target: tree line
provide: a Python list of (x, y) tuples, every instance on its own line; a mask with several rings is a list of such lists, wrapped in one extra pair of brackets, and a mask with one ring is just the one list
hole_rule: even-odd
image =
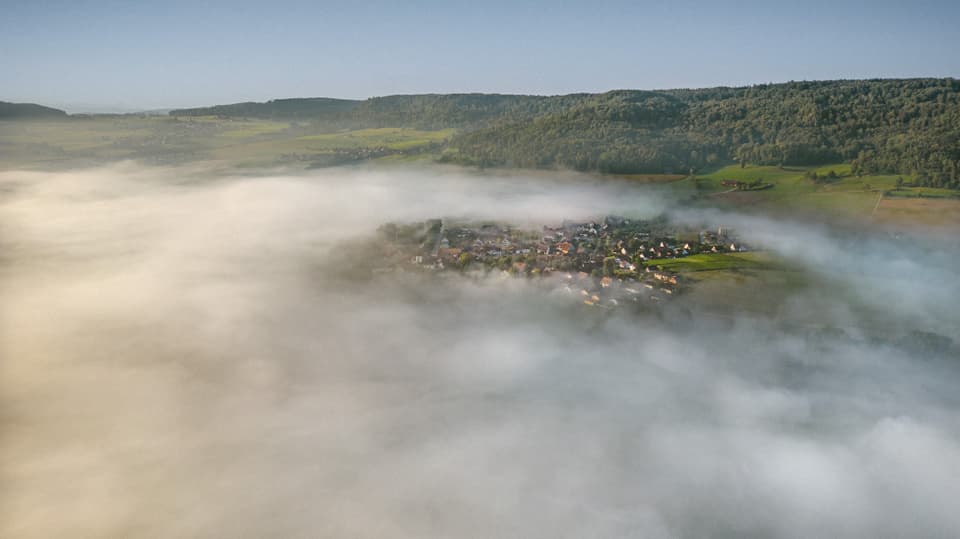
[(501, 119), (496, 125), (464, 133), (453, 139), (446, 160), (483, 166), (555, 167), (615, 173), (681, 173), (727, 163), (796, 166), (851, 162), (854, 174), (894, 173), (914, 176), (916, 185), (960, 188), (960, 80), (904, 80), (804, 82), (748, 87), (653, 92), (619, 91), (593, 96), (563, 111), (526, 120)]
[(795, 82), (744, 87), (654, 91), (621, 90), (598, 94), (574, 94), (562, 96), (464, 94), (388, 96), (359, 101), (316, 99), (296, 99), (172, 111), (174, 115), (214, 115), (300, 119), (321, 128), (408, 127), (423, 129), (457, 128), (460, 132), (449, 141), (442, 158), (447, 161), (484, 167), (562, 168), (613, 173), (681, 173), (731, 163), (794, 166), (850, 162), (855, 174), (893, 173), (913, 176), (916, 185), (960, 188), (960, 81), (953, 79), (889, 79)]

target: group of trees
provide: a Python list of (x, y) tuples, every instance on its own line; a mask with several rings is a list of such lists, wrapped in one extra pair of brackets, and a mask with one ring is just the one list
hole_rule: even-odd
[(13, 103), (0, 101), (0, 120), (22, 120), (67, 118), (66, 112), (62, 110), (30, 103)]
[(274, 100), (262, 103), (250, 102), (196, 108), (171, 110), (169, 114), (173, 116), (216, 116), (228, 118), (252, 118), (306, 121), (321, 129), (400, 127), (423, 129), (435, 129), (454, 128), (471, 130), (487, 126), (502, 118), (526, 119), (558, 112), (590, 96), (586, 94), (547, 97), (541, 96), (487, 94), (425, 94), (421, 95), (398, 95), (372, 98), (365, 100), (351, 100), (324, 98), (298, 98)]
[(893, 79), (808, 82), (687, 90), (647, 91), (620, 90), (599, 94), (574, 94), (562, 96), (471, 94), (387, 96), (360, 101), (322, 99), (292, 99), (173, 111), (174, 115), (215, 115), (278, 118), (295, 118), (333, 129), (367, 127), (457, 128), (461, 131), (449, 143), (443, 159), (464, 164), (534, 168), (565, 168), (616, 173), (678, 173), (728, 162), (771, 165), (814, 165), (848, 161), (856, 174), (894, 173), (914, 176), (916, 185), (960, 188), (960, 81), (953, 79)]
[(485, 166), (558, 167), (609, 172), (676, 173), (728, 161), (767, 165), (814, 165), (848, 161), (856, 174), (895, 173), (915, 176), (917, 185), (960, 188), (960, 80), (905, 80), (806, 82), (736, 88), (650, 92), (621, 91), (592, 96), (561, 112), (517, 121), (505, 116), (494, 126), (465, 133), (453, 139), (448, 160)]
[[(835, 182), (841, 178), (832, 169), (826, 173), (821, 175), (814, 171), (807, 171), (806, 178), (818, 184), (829, 183)], [(901, 187), (898, 184), (897, 188)]]

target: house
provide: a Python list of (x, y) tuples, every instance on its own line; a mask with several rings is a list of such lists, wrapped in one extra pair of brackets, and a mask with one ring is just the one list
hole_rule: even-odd
[(558, 251), (563, 254), (566, 255), (570, 253), (574, 246), (570, 242), (564, 241), (559, 243), (555, 246)]
[(678, 281), (676, 275), (666, 273), (656, 272), (653, 275), (655, 279), (660, 281), (671, 284), (677, 284)]
[(457, 259), (462, 253), (462, 249), (458, 248), (440, 248), (438, 251), (438, 257), (442, 259)]

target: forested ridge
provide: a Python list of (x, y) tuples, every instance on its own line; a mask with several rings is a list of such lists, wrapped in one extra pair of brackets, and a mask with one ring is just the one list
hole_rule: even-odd
[(493, 127), (463, 134), (453, 140), (450, 160), (484, 166), (557, 167), (620, 173), (641, 172), (684, 172), (734, 160), (747, 164), (782, 165), (811, 165), (850, 161), (855, 173), (894, 173), (916, 175), (918, 185), (960, 188), (960, 82), (953, 80), (886, 80), (795, 83), (738, 88), (654, 92), (616, 91), (592, 97), (566, 110), (527, 121), (512, 121), (505, 117)]
[(206, 116), (245, 117), (279, 119), (286, 119), (326, 117), (334, 118), (353, 109), (360, 101), (329, 98), (291, 98), (272, 100), (264, 103), (252, 102), (247, 102), (188, 109), (174, 109), (169, 114), (175, 116)]
[(65, 111), (32, 103), (15, 103), (0, 101), (0, 119), (12, 119), (16, 120), (29, 119), (60, 118), (65, 118), (67, 115)]
[(189, 109), (174, 109), (169, 114), (173, 116), (217, 116), (309, 121), (320, 124), (351, 128), (408, 127), (420, 129), (442, 129), (446, 128), (475, 129), (491, 125), (495, 121), (509, 119), (515, 120), (526, 119), (561, 111), (593, 96), (589, 94), (574, 94), (563, 96), (504, 95), (498, 94), (422, 94), (376, 97), (365, 100), (350, 100), (323, 98), (298, 98), (273, 100), (263, 103), (250, 102)]
[(795, 82), (744, 87), (654, 91), (620, 90), (599, 94), (575, 94), (564, 96), (540, 96), (469, 94), (387, 96), (362, 101), (298, 99), (174, 111), (173, 115), (224, 115), (295, 118), (342, 127), (414, 127), (424, 129), (457, 128), (461, 131), (449, 141), (443, 157), (445, 161), (488, 167), (563, 168), (614, 173), (682, 173), (730, 162), (771, 165), (814, 165), (846, 161), (852, 163), (854, 173), (894, 173), (914, 176), (918, 185), (960, 188), (960, 81), (953, 79), (892, 79)]

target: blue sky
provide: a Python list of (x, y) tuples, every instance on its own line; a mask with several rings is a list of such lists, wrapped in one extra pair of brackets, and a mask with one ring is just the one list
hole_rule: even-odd
[(629, 88), (697, 87), (813, 79), (936, 76), (960, 77), (960, 0), (869, 1), (602, 1), (583, 2), (545, 1), (360, 1), (350, 2), (84, 1), (4, 0), (0, 16), (0, 100), (27, 101), (78, 108), (101, 107), (160, 108), (300, 96), (364, 97), (402, 93), (492, 92), (550, 94)]

